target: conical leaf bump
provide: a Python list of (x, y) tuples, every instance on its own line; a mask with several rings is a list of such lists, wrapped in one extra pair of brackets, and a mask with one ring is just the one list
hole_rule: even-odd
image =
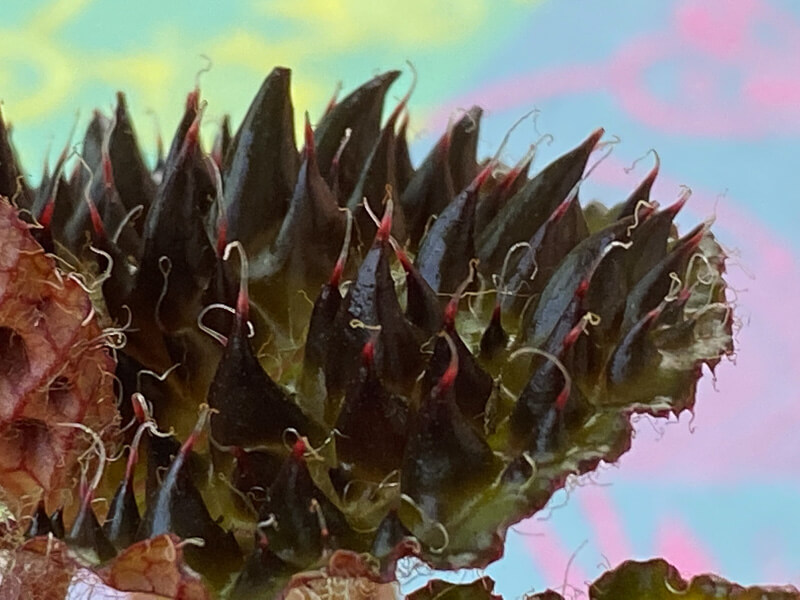
[[(634, 413), (665, 416), (693, 408), (698, 377), (732, 351), (733, 312), (726, 298), (725, 255), (706, 224), (680, 235), (673, 221), (689, 194), (669, 203), (653, 196), (657, 167), (620, 203), (582, 205), (579, 192), (604, 132), (599, 128), (567, 154), (528, 176), (534, 148), (511, 167), (476, 156), (481, 108), (456, 116), (419, 166), (409, 159), (405, 97), (384, 120), (384, 97), (400, 72), (385, 72), (329, 106), (315, 124), (306, 116), (301, 151), (296, 146), (289, 69), (277, 68), (267, 77), (235, 135), (226, 120), (207, 155), (199, 135), (204, 108), (198, 88), (190, 92), (169, 150), (151, 170), (141, 156), (131, 114), (121, 94), (113, 116), (94, 114), (82, 143), (85, 166), (59, 159), (37, 188), (29, 188), (0, 122), (0, 192), (16, 202), (0, 201), (0, 485), (14, 498), (29, 494), (30, 544), (50, 532), (66, 539), (57, 547), (68, 573), (78, 568), (64, 552), (118, 557), (91, 572), (115, 590), (204, 598), (180, 557), (231, 598), (273, 597), (292, 580), (290, 598), (348, 573), (383, 590), (399, 558), (412, 554), (438, 568), (483, 567), (501, 555), (507, 528), (542, 508), (571, 474), (584, 474), (630, 450)], [(81, 486), (76, 460), (87, 444), (81, 431), (58, 423), (80, 423), (110, 440), (118, 396), (129, 445), (137, 422), (147, 466), (107, 464), (104, 474), (91, 454)], [(493, 597), (488, 579), (458, 589), (439, 583), (413, 597)], [(58, 509), (72, 497), (83, 502), (63, 505), (68, 533), (44, 511)], [(33, 235), (14, 207), (30, 211), (42, 225)], [(89, 501), (101, 494), (111, 500), (107, 516)], [(352, 557), (372, 551), (377, 571)], [(37, 549), (24, 547), (31, 565)]]
[(35, 498), (44, 493), (49, 505), (57, 505), (64, 501), (61, 491), (70, 488), (77, 474), (78, 458), (87, 448), (87, 440), (78, 429), (58, 425), (75, 421), (97, 431), (108, 444), (113, 440), (117, 425), (113, 377), (114, 361), (104, 344), (103, 333), (89, 297), (76, 280), (59, 271), (54, 260), (44, 252), (9, 202), (0, 198), (0, 482), (6, 502), (14, 504), (26, 497)]

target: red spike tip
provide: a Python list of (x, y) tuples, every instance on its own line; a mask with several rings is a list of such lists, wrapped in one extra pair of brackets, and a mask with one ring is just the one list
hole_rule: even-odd
[(329, 285), (333, 287), (338, 287), (341, 281), (343, 275), (344, 267), (344, 263), (341, 259), (337, 259), (329, 281)]
[(470, 191), (473, 193), (477, 192), (491, 175), (496, 165), (492, 159), (482, 170), (481, 170), (475, 178), (470, 185)]
[(199, 87), (195, 87), (195, 89), (191, 91), (187, 94), (186, 105), (186, 110), (192, 110), (197, 111), (199, 106), (199, 99), (200, 91)]
[(647, 313), (643, 320), (643, 328), (647, 328), (652, 327), (657, 319), (663, 311), (664, 307), (662, 304)]
[(502, 315), (501, 306), (499, 299), (495, 305), (490, 319), (492, 323), (500, 324)]
[(570, 387), (568, 383), (566, 383), (562, 390), (556, 398), (555, 405), (558, 411), (563, 411), (569, 398), (570, 392)]
[(665, 212), (669, 214), (674, 218), (686, 204), (691, 194), (687, 189), (681, 195), (677, 201), (665, 209), (664, 208)]
[(457, 294), (451, 298), (446, 307), (444, 313), (444, 317), (443, 328), (449, 332), (455, 330), (455, 321), (458, 311), (458, 307), (461, 295)]
[(382, 218), (375, 238), (377, 242), (385, 242), (389, 240), (392, 227), (392, 219), (393, 205), (390, 197), (386, 204)]
[(584, 331), (584, 324), (582, 320), (579, 324), (572, 328), (565, 337), (562, 344), (564, 351), (572, 347)]
[(403, 268), (406, 274), (412, 273), (413, 266), (408, 256), (402, 248), (401, 249), (398, 244), (394, 249), (398, 260)]
[(341, 140), (336, 152), (331, 162), (331, 165), (329, 171), (329, 177), (333, 186), (338, 178), (338, 172), (341, 158), (350, 140), (352, 131), (351, 128), (347, 128), (344, 135)]
[(95, 205), (91, 200), (87, 200), (89, 205), (90, 216), (93, 228), (95, 233), (99, 239), (104, 240), (107, 238), (104, 225), (100, 214)]
[(660, 158), (657, 152), (653, 149), (653, 153), (655, 157), (655, 162), (653, 167), (644, 180), (645, 183), (652, 186), (659, 172), (660, 168)]
[(138, 447), (142, 436), (148, 428), (148, 423), (143, 421), (140, 424), (135, 433), (132, 443), (130, 447), (128, 459), (126, 464), (125, 479), (129, 486), (133, 483), (134, 474), (139, 455), (138, 452)]
[(302, 459), (307, 449), (306, 443), (302, 437), (298, 437), (294, 443), (292, 449), (292, 455), (294, 458), (299, 460)]
[(184, 442), (179, 451), (179, 453), (175, 460), (181, 459), (185, 461), (191, 451), (198, 440), (204, 428), (209, 415), (210, 410), (208, 406), (206, 405), (201, 408), (200, 414), (193, 430)]
[(361, 355), (362, 361), (364, 365), (368, 367), (373, 365), (374, 361), (375, 350), (376, 340), (374, 336), (366, 342), (362, 350)]
[(438, 390), (440, 394), (447, 392), (453, 386), (458, 373), (458, 369), (457, 362), (452, 361), (441, 377), (437, 385)]
[(522, 168), (515, 166), (506, 173), (500, 181), (499, 185), (504, 191), (509, 189), (515, 182), (522, 172)]
[(199, 130), (201, 113), (198, 110), (198, 114), (187, 131), (184, 142), (184, 148), (187, 153), (192, 151), (197, 146), (199, 138)]
[(564, 200), (556, 209), (552, 214), (550, 218), (550, 223), (555, 223), (559, 221), (563, 218), (572, 202), (574, 197)]
[(435, 390), (437, 396), (441, 396), (452, 388), (458, 374), (458, 357), (455, 345), (449, 335), (445, 334), (450, 350), (450, 361), (448, 366), (436, 385)]
[(40, 223), (45, 229), (49, 229), (52, 218), (54, 211), (54, 198), (51, 197), (48, 202), (44, 207), (38, 219)]
[(248, 319), (249, 315), (249, 293), (248, 289), (249, 279), (249, 262), (241, 242), (237, 241), (233, 241), (225, 247), (223, 255), (223, 260), (228, 260), (230, 257), (230, 253), (233, 248), (238, 249), (240, 260), (240, 276), (239, 289), (236, 306), (236, 318), (237, 322), (242, 323)]
[(597, 145), (605, 133), (605, 129), (601, 127), (594, 131), (587, 139), (587, 143), (593, 148)]
[(576, 289), (575, 296), (579, 298), (583, 298), (587, 292), (589, 288), (590, 284), (590, 279), (586, 278), (581, 281)]
[(110, 188), (114, 186), (114, 182), (113, 167), (111, 161), (110, 156), (106, 148), (102, 154), (102, 164), (103, 180), (106, 188)]
[(240, 289), (237, 297), (236, 316), (243, 321), (248, 319), (249, 315), (249, 295), (246, 286), (240, 285)]
[(691, 252), (697, 249), (702, 241), (706, 234), (706, 226), (700, 226), (697, 231), (686, 240), (686, 250)]
[(149, 416), (149, 410), (146, 404), (146, 400), (142, 394), (138, 392), (131, 394), (131, 400), (133, 412), (135, 417), (140, 424), (148, 420)]
[(347, 216), (345, 234), (341, 249), (336, 261), (329, 283), (332, 287), (337, 287), (341, 281), (348, 257), (352, 230), (352, 214), (348, 211)]

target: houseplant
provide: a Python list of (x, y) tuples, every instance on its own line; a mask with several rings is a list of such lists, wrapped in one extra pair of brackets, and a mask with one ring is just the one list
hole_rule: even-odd
[[(123, 94), (110, 118), (96, 112), (74, 163), (68, 146), (36, 190), (26, 184), (3, 126), (0, 150), (5, 272), (0, 328), (4, 352), (4, 503), (14, 518), (8, 526), (4, 585), (21, 595), (35, 584), (62, 598), (78, 578), (99, 587), (185, 597), (269, 597), (286, 588), (288, 596), (342, 586), (350, 592), (389, 593), (397, 559), (411, 555), (439, 568), (483, 567), (500, 555), (507, 527), (541, 508), (568, 477), (617, 460), (630, 446), (634, 412), (661, 417), (691, 409), (700, 372), (731, 352), (733, 314), (725, 296), (724, 254), (705, 223), (680, 236), (672, 223), (689, 196), (663, 207), (649, 197), (657, 165), (626, 201), (612, 207), (578, 202), (579, 187), (608, 145), (599, 129), (571, 151), (529, 178), (530, 154), (514, 167), (476, 156), (481, 110), (476, 106), (454, 120), (420, 166), (411, 165), (406, 138), (406, 96), (382, 119), (386, 91), (400, 73), (383, 73), (329, 106), (313, 128), (306, 114), (302, 151), (296, 149), (289, 69), (276, 68), (265, 81), (235, 135), (226, 119), (208, 152), (198, 135), (204, 109), (198, 89), (192, 90), (169, 150), (151, 170), (141, 154)], [(631, 570), (668, 581), (678, 594), (687, 585), (662, 563), (627, 567), (595, 584), (594, 597), (628, 584)], [(430, 587), (417, 594), (487, 594), (490, 586), (483, 581), (465, 590)], [(49, 574), (34, 581), (32, 568)]]

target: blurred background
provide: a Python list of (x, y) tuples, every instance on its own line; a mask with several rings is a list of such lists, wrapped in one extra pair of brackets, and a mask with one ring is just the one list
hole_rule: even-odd
[(557, 494), (550, 508), (510, 531), (506, 556), (488, 570), (508, 599), (549, 586), (571, 593), (626, 558), (664, 556), (687, 576), (710, 570), (743, 583), (800, 583), (800, 326), (794, 309), (800, 295), (800, 194), (795, 179), (800, 163), (800, 4), (793, 0), (532, 1), (458, 0), (379, 2), (372, 0), (138, 0), (4, 0), (0, 25), (0, 97), (26, 172), (37, 181), (46, 156), (57, 156), (77, 118), (81, 132), (95, 107), (109, 113), (118, 89), (126, 91), (141, 143), (152, 158), (159, 125), (169, 138), (197, 77), (208, 105), (204, 122), (209, 139), (225, 111), (238, 123), (265, 75), (276, 65), (292, 67), (296, 118), (306, 109), (317, 119), (340, 81), (345, 93), (380, 70), (402, 67), (406, 73), (389, 95), (401, 96), (412, 79), (405, 61), (412, 60), (419, 77), (411, 105), (412, 152), (419, 161), (456, 111), (478, 103), (486, 110), (479, 150), (491, 155), (515, 119), (534, 108), (540, 110), (535, 126), (528, 120), (515, 130), (502, 158), (513, 163), (542, 132), (555, 137), (537, 156), (537, 167), (576, 144), (599, 125), (622, 140), (581, 191), (583, 199), (599, 198), (611, 204), (623, 199), (652, 165), (651, 147), (657, 149), (663, 166), (654, 197), (664, 204), (676, 199), (683, 184), (695, 192), (681, 218), (684, 225), (716, 218), (715, 230), (730, 255), (729, 275), (740, 324), (736, 364), (724, 363), (701, 382), (696, 413), (673, 422), (639, 421), (632, 451), (619, 462)]

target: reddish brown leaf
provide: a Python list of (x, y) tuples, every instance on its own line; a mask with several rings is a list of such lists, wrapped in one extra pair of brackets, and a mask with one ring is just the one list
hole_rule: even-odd
[(198, 575), (185, 566), (179, 537), (171, 534), (166, 534), (138, 542), (129, 547), (115, 558), (106, 568), (96, 571), (105, 584), (114, 590), (122, 592), (132, 592), (131, 597), (140, 598), (166, 598), (174, 600), (209, 600), (211, 596)]
[(57, 270), (55, 262), (32, 237), (27, 224), (20, 220), (14, 207), (0, 198), (0, 489), (6, 502), (13, 505), (28, 496), (36, 499), (43, 493), (53, 507), (64, 501), (59, 492), (70, 486), (79, 453), (85, 449), (83, 433), (74, 428), (61, 427), (58, 423), (81, 423), (97, 432), (107, 441), (112, 440), (116, 430), (117, 413), (112, 378), (114, 363), (106, 346), (89, 296), (76, 281)]
[(332, 554), (326, 567), (317, 571), (310, 571), (299, 573), (293, 576), (282, 597), (288, 600), (301, 600), (349, 598), (353, 600), (394, 600), (398, 597), (395, 584), (382, 582), (378, 574), (365, 561), (361, 555), (347, 550), (337, 550)]
[(64, 600), (74, 574), (79, 566), (76, 556), (68, 549), (65, 543), (51, 536), (39, 536), (24, 543), (13, 551), (7, 550), (0, 551), (0, 559), (12, 566), (6, 572), (0, 571), (0, 600), (17, 600), (23, 598), (42, 600)]

